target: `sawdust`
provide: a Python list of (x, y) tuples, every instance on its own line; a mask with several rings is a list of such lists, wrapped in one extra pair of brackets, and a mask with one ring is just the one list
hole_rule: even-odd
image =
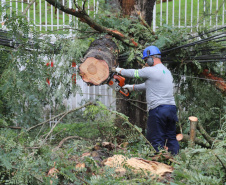
[(137, 173), (144, 172), (146, 175), (149, 174), (153, 175), (153, 177), (157, 177), (157, 176), (161, 178), (162, 177), (167, 173), (171, 173), (173, 172), (173, 168), (170, 166), (163, 163), (158, 162), (154, 161), (151, 161), (139, 158), (126, 158), (125, 156), (121, 155), (114, 155), (113, 157), (109, 157), (104, 163), (104, 165), (115, 168), (115, 171), (121, 176), (123, 176), (126, 172), (126, 168), (132, 169), (131, 170), (135, 173)]

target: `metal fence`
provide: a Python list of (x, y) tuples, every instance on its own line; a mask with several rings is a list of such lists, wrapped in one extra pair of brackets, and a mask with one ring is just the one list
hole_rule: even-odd
[[(213, 27), (221, 26), (226, 24), (225, 13), (226, 15), (225, 4), (225, 0), (157, 0), (154, 7), (153, 16), (153, 30), (157, 29), (165, 24), (168, 25), (172, 25), (178, 27), (188, 27), (193, 29), (197, 28), (201, 25)], [(78, 19), (70, 15), (64, 13), (50, 5), (44, 0), (36, 0), (31, 6), (26, 13), (28, 20), (37, 28), (41, 31), (43, 31), (74, 27), (72, 28), (78, 27)], [(17, 14), (25, 11), (28, 4), (32, 2), (32, 0), (11, 1), (9, 0), (0, 0), (2, 8), (5, 4), (9, 6), (7, 12), (11, 15), (14, 10)], [(95, 18), (95, 17), (99, 12), (99, 5), (106, 2), (103, 0), (87, 0), (86, 3), (87, 11), (90, 16)], [(62, 4), (68, 6), (66, 7), (77, 9), (74, 5), (74, 0), (61, 0)], [(3, 17), (5, 13), (3, 11), (1, 18), (2, 27), (4, 22)], [(76, 2), (81, 2), (81, 7), (83, 1), (76, 0)]]
[(195, 31), (199, 26), (204, 26), (217, 27), (224, 26), (226, 23), (225, 17), (226, 13), (225, 6), (225, 0), (163, 0), (157, 0), (154, 7), (153, 16), (153, 30), (154, 30), (164, 25), (171, 25), (175, 27), (180, 27), (178, 28), (184, 27), (191, 28), (191, 31)]

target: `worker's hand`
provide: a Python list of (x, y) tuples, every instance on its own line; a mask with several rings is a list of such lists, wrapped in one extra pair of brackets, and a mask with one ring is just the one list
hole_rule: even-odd
[(132, 91), (134, 91), (134, 85), (131, 85), (127, 84), (121, 88), (126, 89), (127, 89), (131, 92)]
[(124, 68), (118, 68), (112, 67), (111, 70), (113, 72), (121, 73), (121, 70)]

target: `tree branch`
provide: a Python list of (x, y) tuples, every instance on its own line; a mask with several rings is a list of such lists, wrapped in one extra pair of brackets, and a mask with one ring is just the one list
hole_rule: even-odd
[(121, 41), (127, 45), (131, 46), (132, 47), (138, 47), (139, 44), (136, 42), (135, 42), (133, 38), (125, 36), (125, 35), (120, 32), (116, 30), (112, 30), (103, 26), (102, 26), (98, 24), (91, 18), (89, 16), (86, 12), (82, 10), (81, 12), (80, 10), (76, 11), (76, 10), (72, 8), (68, 8), (64, 6), (58, 1), (57, 2), (54, 0), (46, 0), (47, 2), (56, 8), (57, 8), (62, 11), (66, 13), (74, 16), (79, 18), (81, 22), (83, 22), (87, 24), (92, 28), (97, 31), (101, 33), (106, 33), (112, 36)]
[(26, 15), (27, 12), (31, 6), (36, 0), (32, 0), (25, 9), (22, 13), (22, 15)]
[(61, 148), (64, 143), (65, 142), (70, 139), (85, 139), (78, 136), (69, 136), (61, 140), (59, 144), (58, 143), (58, 147), (57, 145), (53, 150), (54, 152), (58, 150), (60, 148)]
[(205, 130), (200, 122), (201, 121), (198, 121), (197, 126), (197, 127), (199, 131), (206, 140), (210, 145), (211, 147), (213, 144), (213, 140), (210, 136)]
[(4, 128), (17, 129), (21, 130), (22, 128), (23, 127), (10, 126), (0, 126), (0, 128)]
[[(203, 147), (207, 148), (211, 148), (209, 144), (208, 143), (204, 143), (201, 139), (197, 138), (196, 137), (194, 141), (195, 143), (196, 144), (197, 144)], [(186, 134), (183, 134), (183, 139), (180, 141), (185, 142), (189, 142), (190, 140), (190, 136)]]
[(73, 109), (67, 112), (65, 112), (61, 113), (56, 116), (54, 116), (54, 117), (47, 120), (34, 126), (29, 128), (30, 129), (25, 130), (28, 132), (33, 129), (47, 123), (50, 121), (55, 119), (65, 114), (67, 114), (75, 111), (85, 107), (94, 103), (90, 102), (78, 108)]

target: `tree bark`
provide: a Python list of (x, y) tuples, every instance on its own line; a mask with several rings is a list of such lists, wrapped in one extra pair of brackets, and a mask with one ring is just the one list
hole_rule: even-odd
[(191, 116), (189, 117), (190, 123), (190, 143), (191, 141), (190, 146), (193, 147), (195, 143), (196, 133), (196, 129), (197, 121), (198, 121), (197, 117)]
[(106, 83), (109, 79), (110, 72), (110, 68), (118, 65), (117, 59), (118, 57), (118, 48), (116, 44), (112, 41), (110, 36), (105, 36), (105, 37), (98, 39), (93, 42), (92, 42), (83, 59), (82, 58), (83, 63), (79, 66), (80, 73), (79, 71), (81, 77), (82, 77), (83, 81), (90, 85), (101, 85)]
[(149, 26), (151, 26), (152, 21), (153, 17), (153, 11), (154, 5), (156, 0), (119, 0), (120, 5), (122, 9), (123, 14), (126, 15), (137, 15), (137, 11), (142, 16)]
[(199, 131), (206, 140), (210, 145), (211, 147), (213, 144), (213, 140), (203, 127), (201, 123), (199, 122), (198, 121), (197, 127)]

